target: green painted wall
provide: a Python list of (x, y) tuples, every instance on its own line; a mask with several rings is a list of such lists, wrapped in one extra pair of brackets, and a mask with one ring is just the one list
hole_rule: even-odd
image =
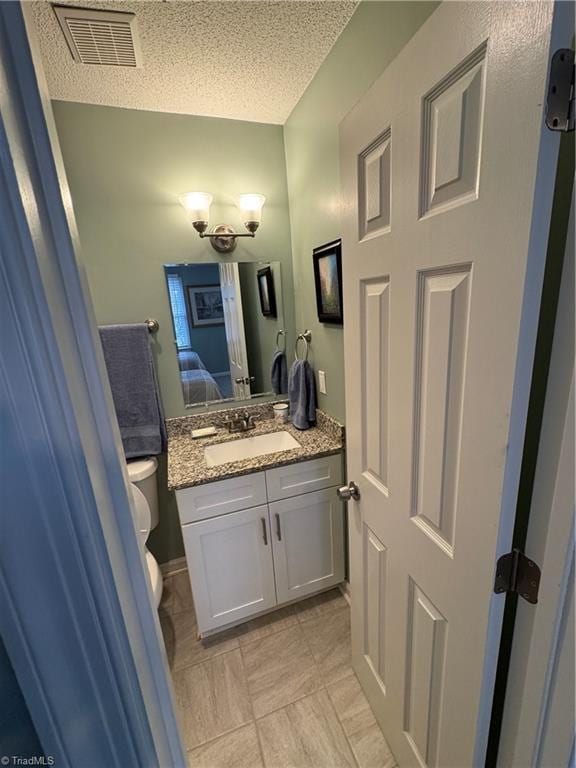
[[(240, 239), (233, 255), (240, 260), (281, 262), (286, 327), (294, 328), (293, 287), (285, 158), (282, 126), (113, 108), (64, 102), (52, 103), (80, 235), (81, 249), (98, 323), (140, 322), (151, 316), (159, 320), (160, 329), (153, 342), (166, 417), (186, 415), (179, 378), (163, 264), (220, 260), (216, 251), (195, 233), (176, 197), (179, 193), (192, 189), (208, 191), (214, 195), (211, 217), (214, 224), (224, 222), (243, 229), (233, 198), (241, 192), (259, 192), (266, 196), (262, 225), (254, 240)], [(184, 554), (174, 495), (166, 490), (166, 457), (160, 457), (159, 480), (161, 523), (152, 533), (148, 546), (161, 563)]]
[(345, 417), (344, 386), (343, 331), (339, 328), (321, 324), (317, 322), (312, 265), (312, 248), (340, 237), (339, 195), (338, 124), (409, 40), (438, 4), (431, 2), (378, 2), (363, 0), (284, 126), (290, 210), (295, 289), (296, 323), (298, 329), (310, 328), (313, 333), (310, 358), (316, 369), (324, 369), (327, 380), (327, 396), (319, 395), (319, 406), (343, 422)]
[[(180, 384), (162, 264), (219, 260), (215, 251), (196, 235), (177, 200), (178, 193), (195, 188), (213, 193), (212, 221), (242, 227), (233, 198), (243, 191), (257, 191), (267, 196), (262, 226), (254, 240), (240, 240), (234, 256), (240, 260), (281, 262), (284, 316), (290, 358), (295, 329), (312, 328), (311, 362), (327, 374), (328, 396), (320, 396), (320, 406), (341, 420), (345, 420), (342, 329), (319, 324), (316, 318), (311, 252), (314, 247), (340, 236), (339, 203), (338, 123), (436, 7), (436, 3), (363, 1), (284, 126), (122, 109), (55, 101), (53, 106), (80, 235), (82, 251), (98, 323), (139, 322), (155, 316), (161, 327), (153, 343), (166, 417), (186, 414)], [(150, 547), (161, 563), (184, 554), (173, 493), (167, 493), (165, 460), (162, 456), (159, 474), (161, 523), (150, 538)], [(267, 323), (265, 337), (272, 337)]]
[(186, 190), (204, 190), (215, 195), (210, 216), (214, 224), (224, 222), (244, 231), (234, 200), (239, 193), (253, 191), (266, 195), (261, 228), (254, 239), (239, 239), (234, 258), (242, 261), (281, 261), (286, 327), (294, 328), (292, 268), (284, 144), (282, 126), (114, 108), (65, 102), (53, 102), (56, 122), (80, 235), (81, 248), (98, 323), (140, 322), (149, 317), (157, 318), (161, 327), (154, 340), (162, 398), (166, 417), (186, 415), (179, 378), (163, 264), (221, 260), (216, 251), (194, 231), (176, 196)]

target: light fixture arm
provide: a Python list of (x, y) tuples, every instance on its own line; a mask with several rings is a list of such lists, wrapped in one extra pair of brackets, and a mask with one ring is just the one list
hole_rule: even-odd
[(201, 238), (229, 238), (246, 237), (250, 237), (255, 238), (255, 232), (238, 233), (234, 232), (226, 233), (214, 233), (203, 232), (199, 234)]

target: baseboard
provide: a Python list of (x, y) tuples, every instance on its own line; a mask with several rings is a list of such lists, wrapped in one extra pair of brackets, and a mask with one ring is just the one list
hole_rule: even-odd
[(177, 558), (164, 563), (160, 564), (160, 568), (163, 578), (174, 574), (180, 572), (187, 570), (187, 564), (185, 556)]
[(339, 584), (339, 588), (344, 597), (351, 607), (351, 595), (350, 584), (347, 580)]

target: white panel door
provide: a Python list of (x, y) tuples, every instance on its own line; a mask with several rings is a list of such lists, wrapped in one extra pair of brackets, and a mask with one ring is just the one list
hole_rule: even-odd
[(330, 488), (275, 502), (269, 504), (272, 529), (276, 588), (279, 603), (291, 601), (333, 586), (344, 580), (344, 512), (342, 503), (337, 499), (336, 488)]
[(250, 382), (245, 335), (238, 263), (224, 263), (219, 265), (221, 294), (222, 293), (224, 318), (231, 377), (234, 397), (243, 399), (250, 397)]
[(542, 127), (552, 28), (556, 37), (570, 38), (570, 3), (443, 2), (341, 124), (341, 176), (342, 180), (348, 478), (359, 486), (360, 500), (350, 502), (349, 525), (354, 666), (400, 765), (468, 767), (483, 764), (504, 599), (492, 594), (496, 558), (510, 546), (559, 138)]
[(272, 550), (267, 505), (257, 507), (182, 526), (185, 550), (199, 629), (201, 633), (239, 620), (272, 607), (276, 604)]

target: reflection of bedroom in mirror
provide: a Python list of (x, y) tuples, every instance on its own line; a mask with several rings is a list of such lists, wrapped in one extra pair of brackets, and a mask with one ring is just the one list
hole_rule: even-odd
[[(219, 401), (235, 399), (240, 400), (275, 393), (271, 381), (271, 368), (277, 347), (277, 340), (285, 338), (277, 332), (284, 329), (280, 262), (228, 262), (222, 263), (203, 262), (184, 264), (169, 264), (164, 266), (174, 331), (174, 337), (185, 405), (189, 407)], [(270, 296), (274, 302), (271, 311)]]

